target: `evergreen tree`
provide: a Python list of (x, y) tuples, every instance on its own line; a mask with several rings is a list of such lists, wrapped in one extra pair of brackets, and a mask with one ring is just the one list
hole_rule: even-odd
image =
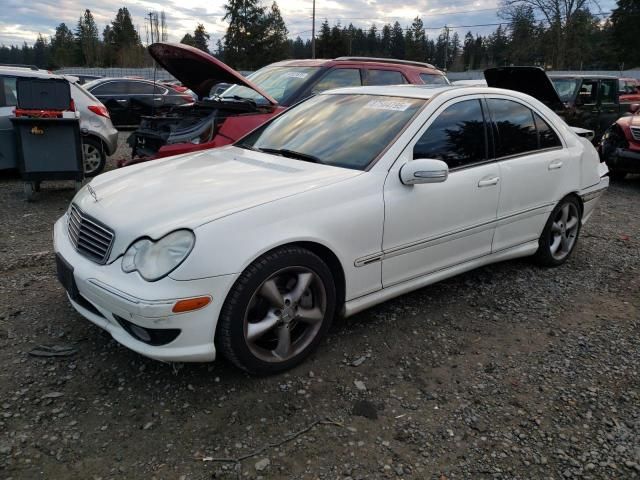
[(229, 24), (224, 40), (225, 59), (228, 64), (238, 69), (252, 69), (263, 64), (263, 52), (260, 46), (263, 41), (266, 24), (265, 17), (265, 9), (259, 4), (258, 0), (230, 0), (224, 7), (226, 13), (224, 18)]
[(407, 31), (406, 37), (409, 41), (406, 46), (406, 58), (411, 60), (422, 61), (426, 61), (426, 36), (423, 21), (418, 17), (416, 17), (411, 26)]
[(614, 50), (613, 54), (621, 65), (624, 64), (624, 68), (640, 67), (640, 52), (637, 46), (637, 33), (635, 30), (638, 26), (640, 19), (640, 2), (637, 0), (618, 0), (616, 8), (612, 11), (611, 18), (611, 32)]
[(210, 40), (210, 35), (207, 33), (203, 24), (199, 23), (194, 31), (193, 38), (193, 46), (205, 52), (209, 53), (208, 44), (209, 38)]
[(49, 52), (47, 42), (41, 34), (38, 34), (38, 37), (33, 47), (33, 61), (35, 65), (41, 68), (45, 68), (49, 66)]
[(192, 34), (190, 33), (186, 33), (181, 40), (180, 43), (195, 47), (195, 40)]
[(117, 65), (122, 67), (139, 65), (143, 63), (144, 51), (139, 36), (134, 26), (129, 12), (126, 7), (122, 7), (118, 11), (115, 18), (111, 23), (111, 27), (108, 32), (109, 42), (109, 47)]
[(284, 59), (288, 56), (289, 48), (287, 40), (288, 32), (277, 3), (274, 1), (265, 19), (266, 25), (262, 46), (265, 56), (265, 62), (272, 62)]
[(393, 26), (391, 31), (390, 48), (390, 53), (393, 58), (401, 59), (405, 58), (405, 44), (404, 31), (402, 27), (398, 21), (396, 21)]
[(88, 67), (93, 67), (97, 65), (99, 61), (99, 42), (97, 26), (90, 10), (88, 8), (79, 19), (76, 30), (76, 38), (81, 56), (81, 62)]
[(73, 34), (64, 22), (56, 27), (55, 33), (51, 40), (51, 63), (57, 67), (73, 66), (76, 55), (75, 51), (76, 45)]

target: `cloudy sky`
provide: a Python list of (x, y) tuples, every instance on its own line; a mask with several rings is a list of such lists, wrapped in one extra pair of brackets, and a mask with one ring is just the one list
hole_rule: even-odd
[[(20, 44), (24, 41), (31, 44), (40, 32), (47, 37), (53, 34), (56, 26), (63, 21), (73, 29), (85, 8), (91, 10), (101, 32), (105, 25), (111, 21), (121, 5), (128, 8), (144, 42), (145, 40), (145, 15), (152, 11), (166, 11), (170, 41), (179, 41), (186, 32), (193, 30), (198, 22), (203, 23), (212, 37), (212, 43), (226, 32), (226, 24), (223, 19), (223, 6), (226, 0), (165, 0), (161, 1), (145, 0), (39, 0), (35, 1), (13, 0), (0, 0), (3, 14), (0, 18), (0, 45)], [(438, 29), (445, 25), (454, 26), (462, 35), (469, 30), (479, 33), (485, 33), (495, 30), (495, 25), (467, 27), (473, 25), (494, 24), (501, 21), (497, 16), (498, 0), (417, 0), (405, 3), (392, 0), (316, 0), (317, 29), (325, 17), (332, 24), (339, 21), (344, 25), (352, 23), (356, 26), (366, 28), (374, 24), (379, 27), (386, 23), (400, 22), (403, 26), (410, 24), (413, 18), (420, 16), (428, 29), (426, 34), (437, 35)], [(312, 0), (277, 0), (291, 37), (310, 38), (311, 32)], [(601, 11), (607, 12), (615, 6), (615, 0), (600, 0)], [(272, 0), (262, 0), (266, 4), (270, 4)]]

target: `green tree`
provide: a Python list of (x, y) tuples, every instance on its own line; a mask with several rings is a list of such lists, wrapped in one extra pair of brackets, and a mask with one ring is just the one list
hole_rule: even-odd
[(420, 17), (416, 17), (409, 29), (407, 29), (406, 37), (407, 41), (406, 48), (406, 58), (409, 59), (419, 61), (425, 61), (426, 57), (426, 36), (423, 22)]
[(90, 9), (86, 9), (84, 13), (79, 19), (76, 30), (76, 40), (78, 44), (82, 64), (91, 67), (96, 66), (99, 62), (99, 54), (100, 42), (98, 36), (98, 29)]
[(267, 58), (265, 60), (272, 62), (284, 59), (288, 56), (289, 45), (287, 41), (288, 31), (277, 3), (274, 1), (265, 19), (265, 29), (262, 47)]
[(225, 12), (224, 20), (228, 20), (229, 24), (224, 39), (225, 60), (228, 64), (238, 69), (252, 69), (264, 64), (262, 45), (266, 25), (265, 16), (265, 9), (259, 4), (258, 0), (229, 0), (229, 3), (224, 6)]
[(207, 33), (203, 24), (199, 23), (194, 31), (193, 38), (193, 46), (205, 52), (209, 53), (208, 44), (210, 37), (211, 36)]
[(126, 7), (122, 7), (118, 11), (115, 18), (111, 23), (111, 27), (108, 33), (109, 37), (109, 44), (115, 59), (115, 63), (119, 66), (123, 67), (132, 66), (138, 66), (143, 63), (144, 55), (144, 50), (141, 43), (140, 38), (134, 26), (129, 12)]
[(393, 26), (391, 31), (390, 46), (390, 53), (393, 58), (402, 59), (405, 57), (405, 44), (404, 31), (402, 27), (398, 21), (396, 21)]
[(46, 41), (42, 35), (38, 34), (37, 40), (34, 44), (33, 49), (33, 60), (34, 64), (41, 68), (49, 67), (49, 48)]
[(65, 23), (61, 23), (56, 28), (54, 36), (51, 39), (51, 62), (57, 67), (64, 67), (73, 65), (76, 55), (76, 44), (74, 40), (74, 35)]
[(191, 33), (186, 33), (181, 40), (180, 43), (195, 47), (196, 46), (194, 37), (193, 36)]
[(616, 8), (612, 11), (611, 18), (611, 32), (614, 50), (614, 55), (620, 64), (624, 64), (624, 68), (640, 67), (640, 52), (637, 46), (637, 30), (640, 20), (640, 2), (637, 0), (618, 0)]

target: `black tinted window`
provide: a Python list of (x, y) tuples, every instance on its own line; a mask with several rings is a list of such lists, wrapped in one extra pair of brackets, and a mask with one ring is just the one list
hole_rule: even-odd
[(114, 81), (116, 82), (109, 82), (100, 84), (90, 90), (92, 94), (97, 95), (109, 95), (128, 94), (128, 87), (127, 89), (128, 82)]
[(617, 89), (617, 80), (602, 80), (600, 86), (600, 99), (601, 103), (615, 103), (616, 99)]
[(541, 118), (538, 114), (534, 113), (535, 121), (538, 132), (539, 140), (539, 148), (543, 149), (547, 148), (560, 147), (562, 146), (561, 142), (559, 138), (555, 132), (549, 125), (546, 121)]
[(420, 73), (420, 77), (424, 84), (433, 85), (448, 85), (447, 78), (443, 75), (436, 74), (432, 74)]
[(313, 89), (314, 92), (319, 92), (331, 89), (354, 86), (361, 86), (361, 80), (359, 69), (348, 69), (334, 69), (329, 72), (317, 83)]
[(428, 128), (415, 145), (413, 155), (414, 159), (420, 158), (439, 159), (445, 161), (451, 169), (482, 161), (486, 159), (485, 127), (483, 113), (480, 101), (476, 99), (459, 102), (445, 109)]
[(17, 98), (16, 77), (0, 77), (0, 107), (15, 106), (17, 105)]
[(156, 85), (155, 86), (151, 83), (141, 82), (129, 82), (128, 89), (128, 93), (133, 94), (148, 94), (150, 95), (155, 93), (160, 94), (165, 90), (160, 87)]
[(524, 105), (513, 101), (500, 99), (489, 99), (488, 101), (492, 116), (498, 131), (498, 138), (496, 144), (496, 157), (498, 158), (518, 154), (538, 149), (538, 144), (537, 133), (532, 111)]
[(401, 73), (397, 71), (385, 70), (368, 70), (365, 82), (365, 85), (395, 85), (407, 83), (404, 77)]

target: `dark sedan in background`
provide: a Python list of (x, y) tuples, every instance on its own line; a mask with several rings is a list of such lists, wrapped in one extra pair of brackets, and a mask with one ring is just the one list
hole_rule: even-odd
[(87, 83), (83, 86), (102, 102), (108, 110), (113, 124), (120, 127), (139, 125), (142, 116), (149, 115), (154, 115), (168, 111), (174, 107), (193, 103), (195, 99), (188, 93), (179, 91), (168, 85), (141, 79), (115, 78), (102, 78)]

